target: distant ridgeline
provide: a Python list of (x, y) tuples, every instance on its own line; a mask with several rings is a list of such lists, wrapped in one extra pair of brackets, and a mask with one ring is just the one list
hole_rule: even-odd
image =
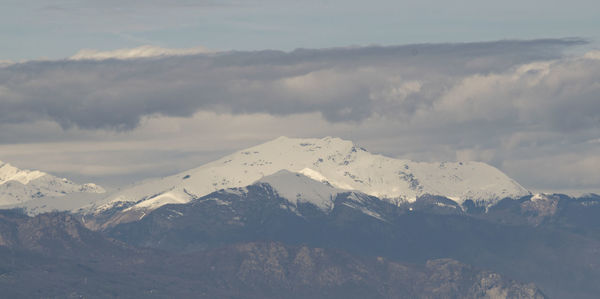
[(59, 178), (40, 171), (21, 170), (7, 163), (0, 161), (0, 207), (26, 207), (28, 203), (34, 203), (42, 199), (63, 197), (68, 194), (78, 193), (99, 194), (106, 193), (102, 187), (91, 183), (80, 185), (73, 182), (65, 178)]

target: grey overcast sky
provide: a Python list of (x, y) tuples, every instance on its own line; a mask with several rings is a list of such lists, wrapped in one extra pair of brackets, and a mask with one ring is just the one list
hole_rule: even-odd
[(429, 161), (452, 160), (480, 160), (494, 165), (533, 191), (600, 192), (600, 53), (598, 49), (600, 5), (595, 1), (411, 1), (200, 1), (19, 1), (5, 0), (0, 5), (0, 160), (25, 168), (39, 169), (81, 181), (93, 181), (113, 188), (142, 179), (176, 173), (235, 151), (279, 136), (306, 137), (337, 136), (352, 140), (371, 151), (395, 157)]
[(0, 4), (0, 60), (24, 60), (42, 58), (58, 59), (68, 57), (83, 48), (106, 50), (134, 47), (147, 44), (171, 48), (187, 48), (201, 46), (217, 50), (260, 50), (264, 49), (291, 50), (298, 48), (322, 48), (357, 45), (390, 45), (420, 43), (486, 41), (505, 39), (524, 39), (576, 37), (598, 40), (600, 24), (600, 2), (593, 0), (506, 0), (502, 1), (458, 0), (454, 1), (424, 0), (417, 1), (387, 0), (360, 1), (352, 0), (308, 0), (300, 1), (278, 0), (167, 0), (32, 0), (28, 1), (2, 0)]

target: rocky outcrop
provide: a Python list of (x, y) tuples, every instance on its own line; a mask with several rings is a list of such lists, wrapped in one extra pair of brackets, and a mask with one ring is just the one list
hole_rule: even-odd
[(534, 285), (520, 283), (493, 272), (479, 270), (451, 259), (430, 260), (424, 265), (403, 264), (382, 258), (363, 258), (351, 255), (342, 251), (306, 247), (308, 246), (290, 247), (276, 242), (260, 242), (258, 243), (246, 243), (206, 252), (196, 257), (194, 267), (210, 269), (211, 277), (227, 282), (227, 286), (221, 287), (216, 286), (210, 292), (215, 295), (222, 295), (226, 292), (234, 292), (233, 295), (242, 298), (427, 298), (545, 298), (544, 294)]

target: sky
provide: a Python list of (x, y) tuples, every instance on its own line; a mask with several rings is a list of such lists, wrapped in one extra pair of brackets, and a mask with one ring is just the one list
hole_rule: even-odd
[(0, 5), (0, 160), (25, 168), (38, 169), (84, 182), (93, 181), (108, 187), (120, 187), (138, 180), (168, 175), (203, 164), (224, 155), (283, 135), (291, 137), (337, 136), (352, 141), (378, 154), (423, 161), (480, 160), (499, 168), (531, 191), (580, 193), (600, 191), (600, 39), (597, 1), (493, 1), (310, 1), (114, 1), (3, 1)]

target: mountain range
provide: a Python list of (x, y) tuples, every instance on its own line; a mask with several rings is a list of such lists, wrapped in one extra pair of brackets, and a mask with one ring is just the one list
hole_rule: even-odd
[[(17, 193), (3, 194), (0, 199), (22, 208), (29, 214), (6, 210), (0, 220), (0, 249), (9, 251), (7, 263), (22, 264), (27, 270), (7, 266), (11, 277), (44, 277), (36, 269), (51, 266), (58, 258), (66, 267), (53, 270), (73, 282), (85, 272), (96, 284), (73, 283), (72, 293), (91, 297), (128, 296), (172, 297), (177, 296), (256, 298), (262, 297), (395, 298), (480, 298), (594, 298), (600, 291), (596, 283), (600, 278), (600, 197), (592, 194), (576, 198), (558, 194), (533, 194), (497, 169), (484, 163), (463, 161), (427, 163), (396, 159), (370, 153), (361, 147), (338, 138), (300, 139), (282, 137), (272, 141), (234, 153), (216, 161), (170, 176), (135, 184), (111, 193), (101, 194), (101, 186), (80, 185), (39, 172), (12, 169), (3, 172), (4, 184), (18, 184), (36, 190), (44, 180), (66, 182), (39, 197), (10, 197)], [(56, 207), (57, 198), (69, 203), (62, 213), (40, 213)], [(125, 279), (136, 277), (127, 283), (110, 280), (111, 275)], [(40, 282), (41, 292), (48, 292), (53, 285)], [(115, 289), (114, 294), (100, 285), (101, 281)], [(78, 201), (68, 193), (77, 194), (87, 199)], [(64, 293), (53, 289), (52, 296), (63, 297)], [(30, 290), (16, 288), (15, 292), (26, 292)]]

